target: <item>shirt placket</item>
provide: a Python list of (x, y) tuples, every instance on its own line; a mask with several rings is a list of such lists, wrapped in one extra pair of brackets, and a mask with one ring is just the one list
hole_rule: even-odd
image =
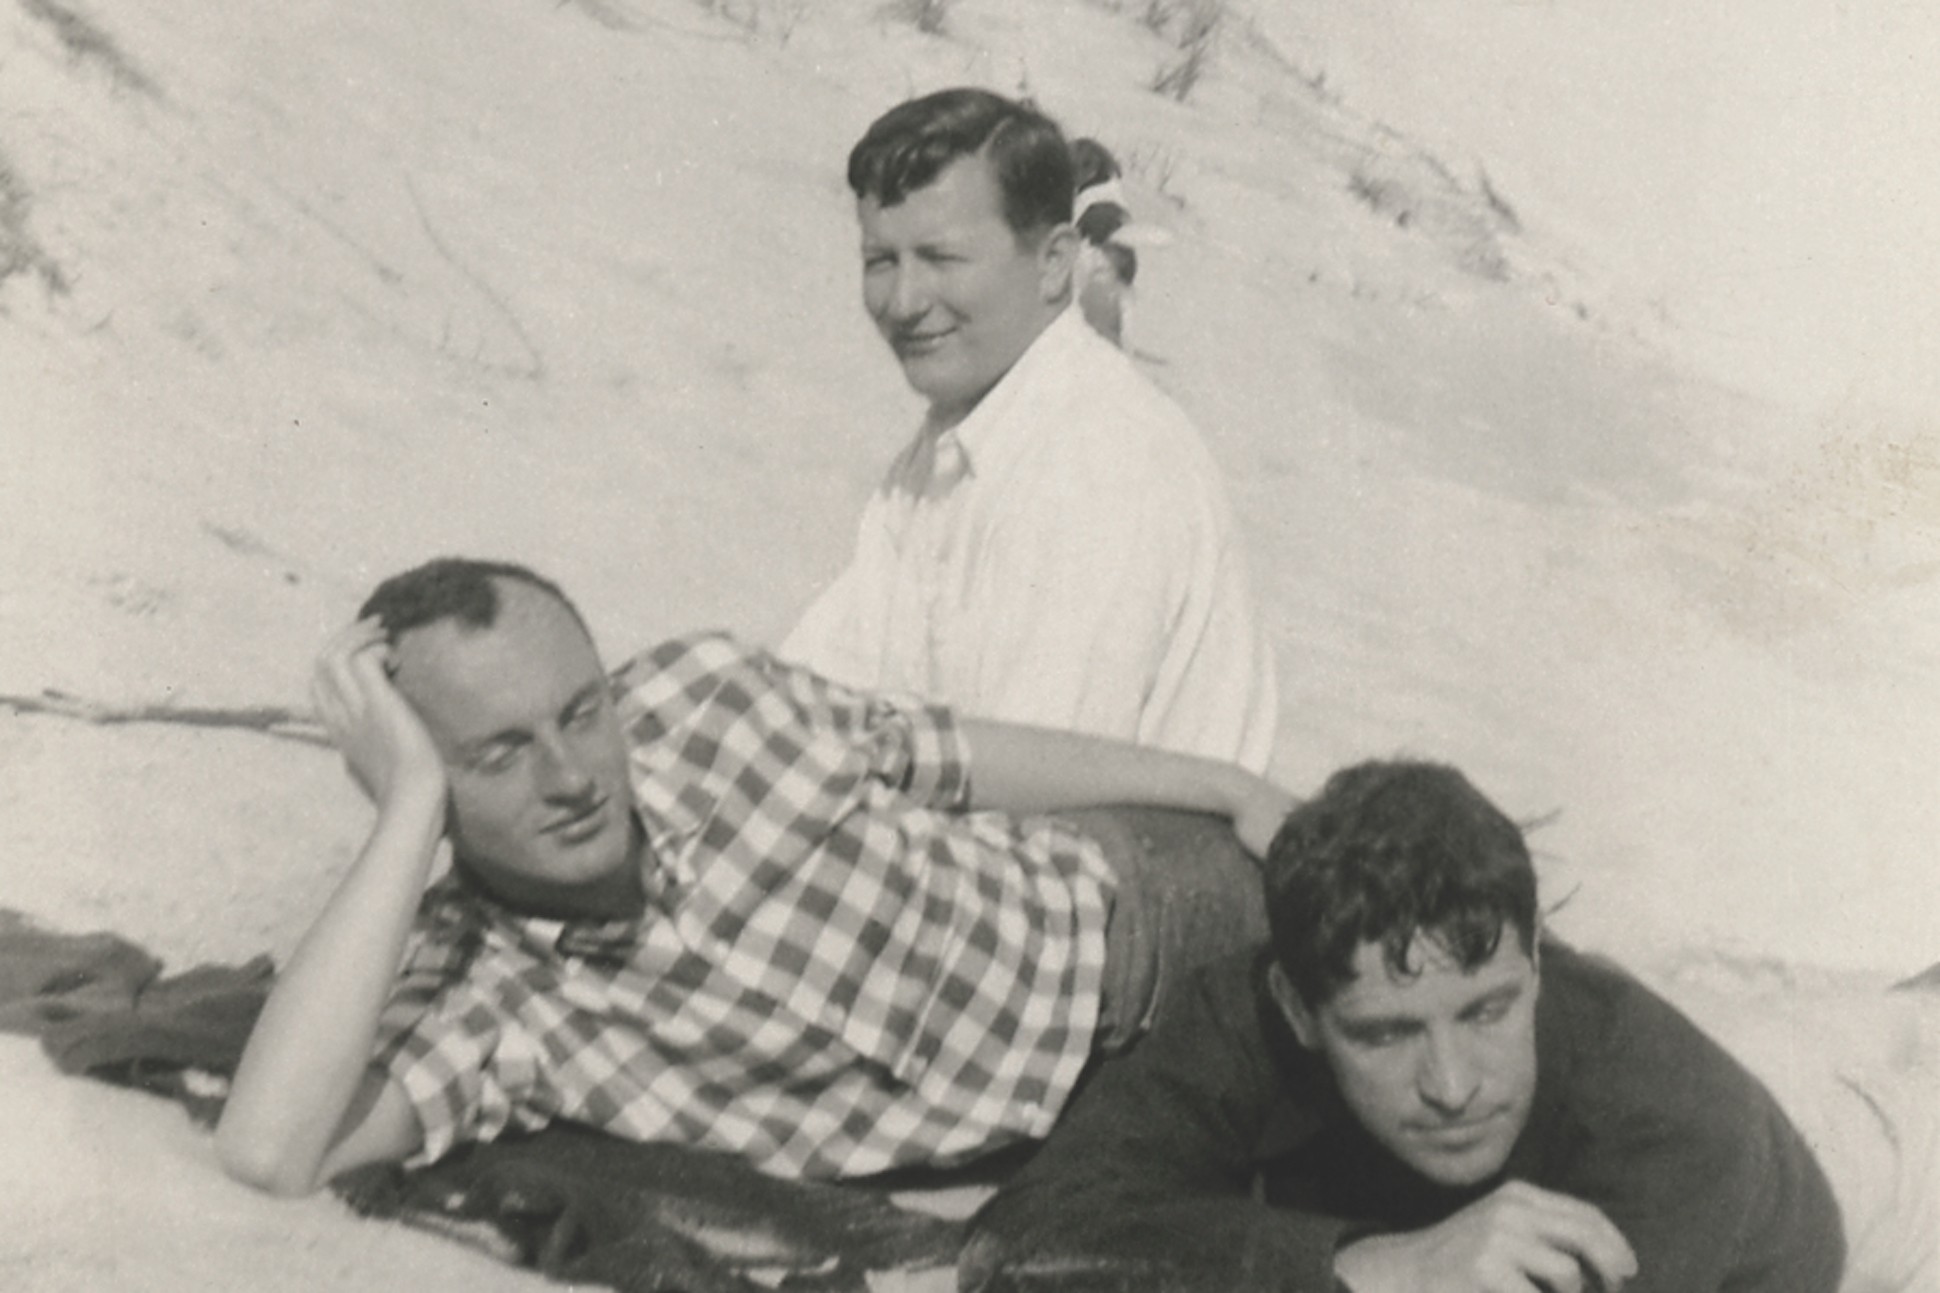
[(956, 540), (962, 508), (961, 487), (969, 472), (968, 458), (958, 437), (951, 431), (937, 437), (929, 479), (917, 506), (926, 558), (915, 565), (919, 576), (917, 594), (923, 629), (922, 694), (933, 698), (948, 694), (945, 662), (955, 636), (948, 612), (956, 603), (950, 591), (958, 580), (955, 568)]

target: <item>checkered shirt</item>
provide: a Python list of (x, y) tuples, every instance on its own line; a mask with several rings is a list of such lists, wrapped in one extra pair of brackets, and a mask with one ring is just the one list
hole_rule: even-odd
[(620, 714), (629, 732), (635, 801), (651, 847), (644, 917), (606, 923), (529, 918), (503, 908), (452, 873), (428, 889), (396, 992), (383, 1020), (378, 1055), (415, 1105), (425, 1138), (416, 1161), (434, 1160), (454, 1143), (567, 1118), (634, 1138), (732, 1150), (776, 1175), (831, 1177), (955, 1161), (1048, 1131), (1086, 1060), (1097, 1021), (1111, 870), (1093, 840), (1051, 821), (967, 811), (971, 757), (949, 710), (852, 692), (721, 634), (667, 642), (616, 672)]

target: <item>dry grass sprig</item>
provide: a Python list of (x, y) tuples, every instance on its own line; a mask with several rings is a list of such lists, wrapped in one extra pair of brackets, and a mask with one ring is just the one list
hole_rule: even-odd
[(70, 292), (70, 283), (61, 266), (44, 250), (27, 225), (32, 202), (30, 190), (4, 153), (0, 153), (0, 284), (17, 275), (29, 275), (38, 278), (49, 293), (64, 296)]
[(1147, 0), (1141, 19), (1147, 27), (1167, 37), (1175, 50), (1155, 70), (1149, 87), (1154, 91), (1183, 103), (1188, 98), (1204, 76), (1211, 62), (1215, 39), (1227, 16), (1227, 0)]
[(127, 56), (114, 39), (88, 16), (55, 0), (20, 0), (23, 11), (50, 27), (69, 56), (78, 63), (97, 66), (104, 70), (116, 84), (152, 98), (160, 97), (160, 87)]

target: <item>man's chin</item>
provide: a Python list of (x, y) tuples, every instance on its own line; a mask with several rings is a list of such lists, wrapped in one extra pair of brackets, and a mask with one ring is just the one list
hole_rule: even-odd
[(596, 832), (585, 838), (575, 840), (564, 838), (554, 839), (546, 876), (560, 886), (571, 889), (599, 889), (627, 872), (634, 858), (628, 826), (623, 820), (609, 820)]
[(548, 867), (543, 875), (499, 876), (495, 885), (501, 899), (530, 914), (552, 917), (606, 920), (632, 915), (638, 908), (639, 880), (630, 870), (626, 856), (586, 855)]
[(1421, 1175), (1438, 1185), (1458, 1189), (1478, 1185), (1495, 1177), (1507, 1162), (1509, 1147), (1489, 1145), (1459, 1152), (1451, 1152), (1413, 1148), (1403, 1157), (1408, 1165)]
[(901, 367), (907, 383), (917, 393), (933, 404), (948, 404), (960, 398), (959, 384), (947, 370), (947, 366), (934, 355), (922, 354), (901, 356)]

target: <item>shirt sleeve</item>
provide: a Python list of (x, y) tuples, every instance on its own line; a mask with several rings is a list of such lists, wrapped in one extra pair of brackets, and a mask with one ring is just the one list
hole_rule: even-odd
[(530, 1097), (537, 1086), (537, 1054), (500, 1011), (474, 987), (467, 976), (453, 973), (457, 960), (452, 949), (421, 941), (408, 956), (397, 987), (381, 1016), (373, 1062), (388, 1072), (404, 1091), (418, 1119), (423, 1137), (420, 1147), (404, 1164), (409, 1168), (434, 1162), (460, 1142), (492, 1140), (511, 1126), (533, 1131), (545, 1125), (550, 1117), (534, 1108)]
[(1671, 1007), (1639, 988), (1595, 1061), (1583, 1065), (1576, 1080), (1590, 1147), (1573, 1164), (1558, 1188), (1598, 1207), (1626, 1237), (1638, 1259), (1639, 1273), (1624, 1289), (1630, 1293), (1835, 1293), (1845, 1257), (1837, 1205), (1812, 1153), (1771, 1096), (1751, 1074)]
[(802, 665), (830, 678), (853, 684), (866, 676), (867, 667), (855, 647), (859, 636), (855, 568), (853, 564), (843, 569), (805, 608), (799, 620), (784, 638), (776, 651), (782, 658)]
[(1273, 1208), (1253, 1197), (1255, 1147), (1278, 1088), (1261, 1040), (1245, 962), (1228, 961), (1200, 972), (1187, 996), (1126, 1056), (1102, 1064), (1080, 1090), (1039, 1153), (978, 1212), (960, 1268), (964, 1290), (1029, 1286), (1031, 1273), (1095, 1271), (1086, 1287), (1130, 1287), (1172, 1293), (1217, 1289), (1231, 1293), (1334, 1293), (1332, 1262), (1345, 1223), (1325, 1215)]
[(864, 503), (850, 560), (837, 576), (808, 604), (777, 650), (783, 658), (805, 666), (823, 676), (850, 686), (868, 686), (884, 679), (884, 645), (867, 628), (880, 574), (895, 563), (893, 532), (898, 528), (892, 519), (899, 506), (895, 499), (921, 489), (928, 467), (918, 468), (918, 460), (928, 463), (928, 436), (919, 432), (891, 462), (881, 482)]
[(861, 755), (872, 777), (926, 806), (945, 809), (963, 808), (969, 796), (969, 751), (952, 709), (903, 694), (859, 691), (774, 656), (762, 654), (759, 667), (797, 704), (811, 728), (837, 733)]

